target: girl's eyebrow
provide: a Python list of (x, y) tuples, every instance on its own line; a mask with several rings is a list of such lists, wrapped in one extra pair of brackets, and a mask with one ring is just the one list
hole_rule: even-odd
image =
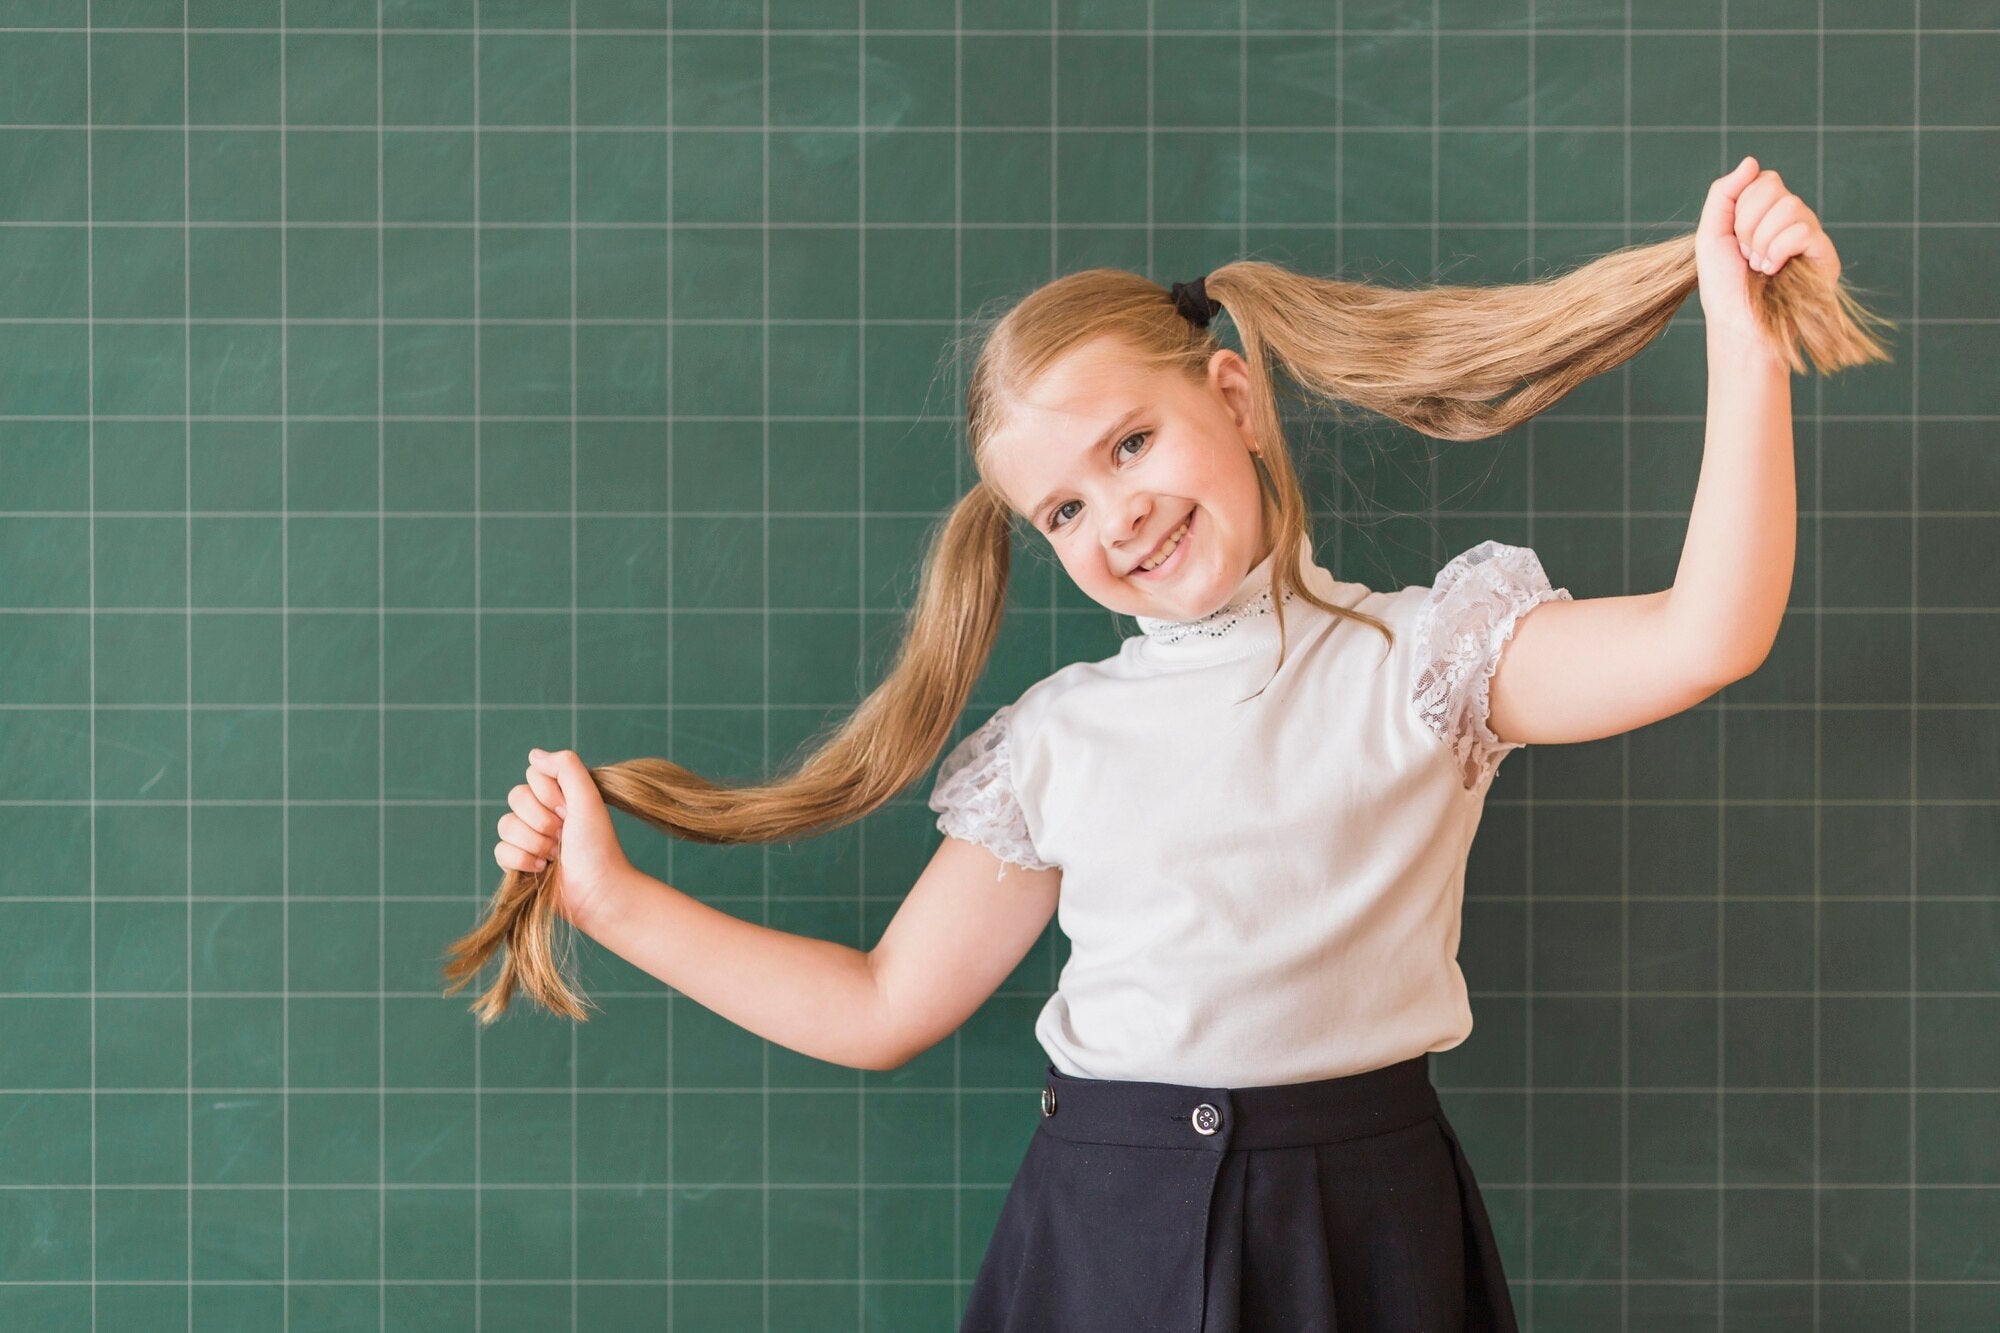
[[(1136, 405), (1129, 408), (1100, 436), (1091, 449), (1092, 456), (1102, 453), (1116, 434), (1144, 410), (1143, 405)], [(1047, 507), (1061, 492), (1061, 486), (1049, 492), (1029, 513), (1031, 521), (1038, 521)]]

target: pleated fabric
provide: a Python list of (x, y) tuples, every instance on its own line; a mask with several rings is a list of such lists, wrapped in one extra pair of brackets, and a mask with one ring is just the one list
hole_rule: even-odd
[(1157, 1333), (1450, 1333), (1518, 1330), (1495, 1239), (1474, 1175), (1437, 1097), (1425, 1054), (1387, 1067), (1315, 1082), (1230, 1089), (1071, 1077), (1047, 1065), (1040, 1117), (975, 1279), (960, 1333), (1056, 1333), (1139, 1329)]

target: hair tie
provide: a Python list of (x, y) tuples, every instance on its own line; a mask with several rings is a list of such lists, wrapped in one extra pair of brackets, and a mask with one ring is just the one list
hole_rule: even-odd
[(1172, 283), (1171, 292), (1174, 303), (1180, 314), (1198, 328), (1205, 328), (1222, 306), (1205, 293), (1205, 275), (1188, 283), (1178, 282)]

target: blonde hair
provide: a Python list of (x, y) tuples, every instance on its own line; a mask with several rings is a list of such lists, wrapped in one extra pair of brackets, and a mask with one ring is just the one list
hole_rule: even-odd
[[(1394, 636), (1378, 618), (1322, 601), (1299, 577), (1299, 547), (1308, 530), (1308, 507), (1281, 428), (1276, 371), (1314, 400), (1358, 405), (1438, 439), (1469, 440), (1501, 434), (1552, 405), (1579, 383), (1629, 360), (1661, 333), (1698, 280), (1692, 233), (1609, 253), (1569, 273), (1522, 285), (1401, 288), (1315, 277), (1260, 260), (1230, 262), (1205, 275), (1205, 291), (1231, 316), (1251, 378), (1251, 431), (1264, 469), (1272, 541), (1271, 588), (1284, 656), (1284, 593)], [(979, 480), (933, 528), (899, 651), (885, 678), (794, 770), (761, 784), (726, 788), (664, 758), (636, 758), (589, 769), (607, 804), (685, 840), (714, 844), (777, 842), (815, 836), (859, 820), (910, 786), (937, 760), (987, 662), (1001, 625), (1010, 565), (1012, 511), (987, 468), (988, 447), (1011, 405), (1064, 355), (1098, 338), (1113, 338), (1135, 367), (1168, 367), (1201, 383), (1219, 337), (1181, 316), (1168, 289), (1140, 275), (1094, 267), (1052, 280), (1017, 303), (986, 335), (970, 376), (966, 405), (969, 446)], [(504, 1011), (515, 988), (555, 1013), (583, 1022), (588, 1015), (555, 961), (554, 865), (536, 873), (507, 870), (480, 925), (453, 943), (445, 974), (459, 991), (503, 944), (507, 951), (497, 978), (471, 1007), (488, 1024)], [(1777, 275), (1747, 274), (1755, 317), (1794, 373), (1803, 372), (1798, 343), (1822, 374), (1890, 357), (1863, 325), (1894, 326), (1862, 309), (1840, 281), (1796, 256)]]

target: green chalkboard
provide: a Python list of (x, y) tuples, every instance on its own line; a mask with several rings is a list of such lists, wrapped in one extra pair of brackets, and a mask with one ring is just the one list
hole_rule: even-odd
[[(602, 1011), (580, 1026), (520, 1004), (489, 1028), (440, 990), (443, 955), (496, 888), (495, 827), (534, 747), (673, 759), (722, 782), (770, 776), (848, 712), (891, 660), (932, 526), (973, 480), (961, 419), (969, 335), (1039, 283), (1091, 264), (1180, 281), (1242, 256), (1391, 284), (1523, 282), (1692, 228), (1708, 184), (1749, 152), (1817, 210), (1869, 308), (1895, 321), (1892, 362), (1793, 382), (1799, 544), (1785, 626), (1762, 669), (1674, 717), (1607, 741), (1527, 747), (1495, 779), (1468, 867), (1461, 959), (1477, 1027), (1432, 1070), (1485, 1194), (1523, 1328), (1967, 1330), (2000, 1327), (2000, 722), (1992, 561), (2000, 499), (1998, 15), (1988, 2), (1351, 3), (477, 0), (0, 1), (0, 984), (0, 1327), (25, 1328), (939, 1329), (953, 1327), (1038, 1114), (1044, 1059), (1031, 1030), (1068, 954), (1056, 925), (961, 1031), (894, 1071), (857, 1071), (764, 1041), (578, 935), (575, 974)], [(1362, 414), (1289, 413), (1324, 565), (1379, 589), (1429, 582), (1444, 559), (1488, 537), (1529, 546), (1578, 600), (1671, 586), (1703, 455), (1706, 373), (1699, 303), (1689, 301), (1656, 344), (1502, 438), (1448, 444)], [(920, 782), (860, 823), (796, 844), (715, 848), (620, 821), (634, 863), (729, 914), (867, 949), (940, 840)], [(1129, 632), (1021, 531), (1002, 636), (959, 729)]]

